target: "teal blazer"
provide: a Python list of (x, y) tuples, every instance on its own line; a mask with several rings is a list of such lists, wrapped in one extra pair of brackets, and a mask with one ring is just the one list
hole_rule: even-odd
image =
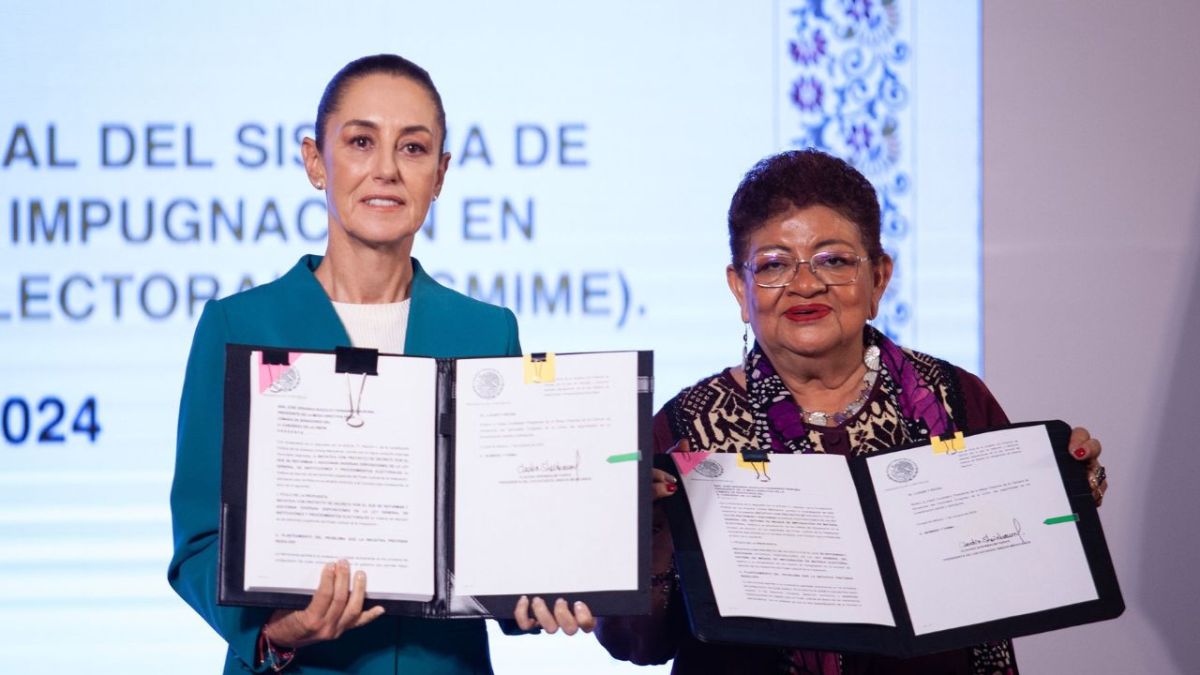
[[(286, 275), (271, 283), (220, 300), (208, 302), (199, 320), (188, 360), (178, 423), (176, 464), (170, 499), (175, 550), (168, 572), (169, 583), (229, 644), (224, 673), (264, 671), (254, 667), (257, 636), (272, 610), (217, 605), (217, 557), (220, 499), (224, 360), (226, 343), (323, 350), (351, 344), (332, 304), (313, 274), (323, 258), (309, 255), (302, 258)], [(349, 631), (337, 640), (301, 648), (286, 672), (302, 674), (333, 673), (395, 674), (404, 673), (492, 673), (483, 620), (432, 620), (384, 615), (369, 625)], [(444, 358), (521, 354), (516, 319), (510, 310), (478, 302), (436, 283), (413, 258), (413, 278), (404, 354)]]

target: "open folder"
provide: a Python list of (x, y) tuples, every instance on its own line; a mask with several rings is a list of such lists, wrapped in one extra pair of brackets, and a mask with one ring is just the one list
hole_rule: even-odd
[(655, 464), (680, 478), (681, 493), (666, 500), (681, 587), (693, 633), (704, 641), (913, 656), (1118, 617), (1125, 609), (1083, 465), (1068, 456), (1069, 427), (1059, 420), (935, 438), (931, 442), (852, 458), (827, 454), (687, 453), (657, 456)]
[(549, 353), (519, 357), (440, 359), (401, 356), (348, 348), (327, 352), (231, 345), (227, 347), (218, 598), (221, 604), (303, 608), (308, 602), (325, 563), (343, 558), (367, 574), (367, 598), (394, 613), (443, 618), (511, 615), (520, 595), (584, 600), (596, 615), (648, 612), (650, 437), (652, 358), (651, 352)]

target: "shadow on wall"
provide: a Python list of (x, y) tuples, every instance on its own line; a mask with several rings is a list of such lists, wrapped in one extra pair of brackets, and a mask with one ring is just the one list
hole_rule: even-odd
[[(1148, 426), (1147, 447), (1129, 449), (1142, 453), (1153, 465), (1148, 472), (1149, 479), (1140, 550), (1138, 590), (1148, 618), (1169, 649), (1171, 660), (1181, 672), (1192, 672), (1196, 665), (1197, 609), (1200, 605), (1200, 428), (1196, 423), (1200, 410), (1200, 208), (1199, 204), (1190, 232), (1191, 237), (1188, 269), (1190, 287), (1182, 290), (1177, 325), (1179, 333), (1173, 358), (1162, 362), (1173, 364), (1163, 376), (1161, 419), (1128, 420), (1128, 424)], [(1153, 292), (1155, 284), (1151, 282), (1144, 285), (1145, 292)], [(1145, 331), (1155, 330), (1154, 326), (1144, 326)]]

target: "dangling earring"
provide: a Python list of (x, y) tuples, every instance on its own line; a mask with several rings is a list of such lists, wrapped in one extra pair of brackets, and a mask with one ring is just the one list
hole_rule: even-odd
[(747, 372), (749, 371), (748, 364), (748, 331), (749, 323), (745, 321), (744, 327), (742, 357), (742, 362), (744, 370)]

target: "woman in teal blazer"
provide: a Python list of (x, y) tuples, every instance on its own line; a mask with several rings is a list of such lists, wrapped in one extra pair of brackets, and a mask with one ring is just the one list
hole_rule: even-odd
[[(520, 355), (516, 320), (511, 311), (473, 300), (436, 283), (411, 256), (412, 243), (441, 187), (451, 156), (444, 152), (445, 116), (437, 91), (425, 70), (396, 55), (377, 55), (349, 63), (330, 82), (317, 109), (316, 138), (303, 140), (306, 173), (314, 187), (325, 192), (330, 223), (326, 256), (306, 256), (279, 280), (206, 305), (197, 327), (187, 366), (178, 427), (176, 468), (170, 497), (175, 549), (168, 573), (170, 585), (229, 643), (224, 672), (369, 673), (491, 673), (483, 620), (436, 620), (383, 616), (381, 607), (364, 608), (365, 577), (343, 561), (325, 566), (309, 607), (294, 611), (217, 605), (217, 565), (225, 344), (232, 343), (325, 350), (352, 343), (333, 303), (372, 305), (409, 302), (403, 340), (404, 354), (434, 357)], [(519, 628), (589, 630), (595, 623), (585, 606), (571, 612), (561, 600), (552, 609), (539, 599), (521, 600), (514, 612)]]

